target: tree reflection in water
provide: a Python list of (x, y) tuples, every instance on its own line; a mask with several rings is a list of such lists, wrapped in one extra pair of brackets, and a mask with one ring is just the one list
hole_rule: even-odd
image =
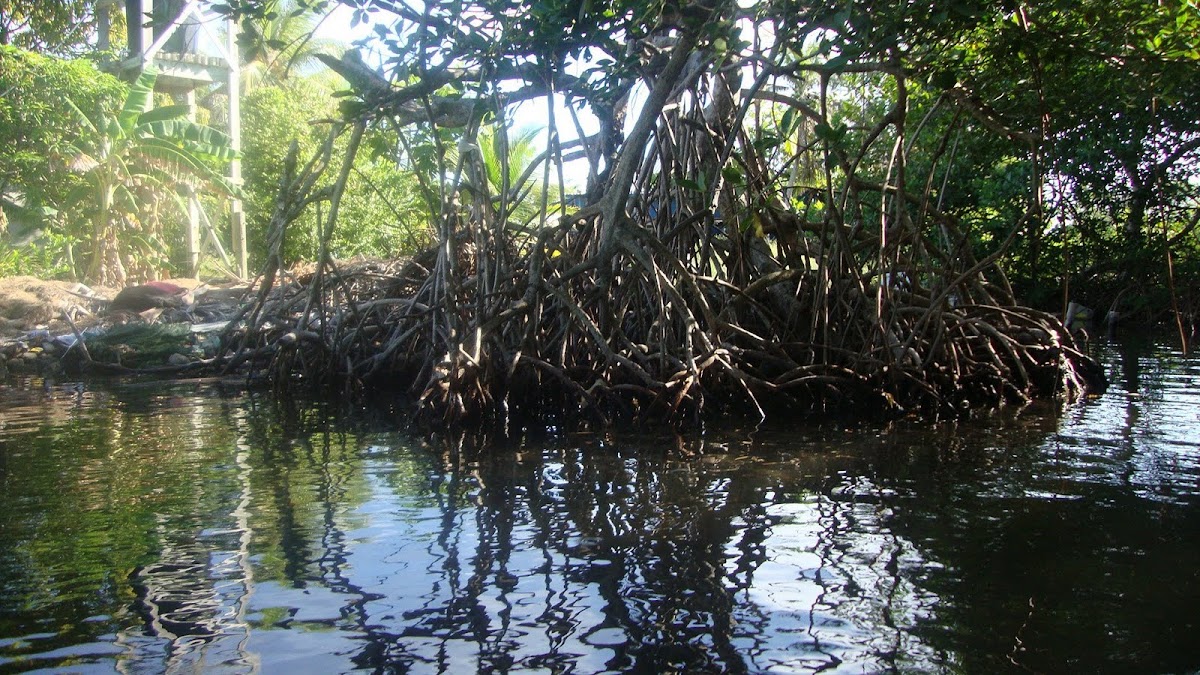
[[(917, 555), (882, 523), (878, 489), (861, 479), (842, 480), (829, 463), (850, 461), (834, 455), (751, 457), (697, 442), (682, 459), (643, 443), (632, 446), (604, 438), (581, 438), (533, 451), (469, 452), (459, 442), (426, 449), (370, 444), (368, 439), (320, 431), (288, 443), (257, 436), (264, 464), (254, 469), (269, 503), (256, 511), (276, 513), (272, 527), (254, 539), (279, 548), (257, 554), (258, 560), (273, 556), (281, 577), (267, 584), (270, 603), (254, 602), (252, 647), (277, 628), (317, 632), (325, 654), (343, 655), (355, 668), (463, 672), (541, 668), (559, 672), (636, 671), (740, 672), (768, 669), (886, 668), (935, 656), (905, 632), (928, 602), (900, 574)], [(312, 596), (326, 593), (338, 615), (315, 616)]]
[(96, 391), (38, 384), (9, 394), (0, 427), (0, 670), (90, 668), (137, 672), (216, 670), (228, 672), (653, 672), (1070, 671), (1191, 672), (1200, 662), (1196, 644), (1200, 541), (1200, 461), (1193, 442), (1200, 430), (1199, 362), (1161, 353), (1135, 362), (1112, 352), (1104, 361), (1125, 386), (1066, 414), (992, 415), (960, 424), (917, 422), (845, 430), (831, 427), (705, 436), (571, 435), (494, 445), (461, 439), (422, 442), (395, 432), (395, 415), (275, 402), (263, 396), (163, 385)]

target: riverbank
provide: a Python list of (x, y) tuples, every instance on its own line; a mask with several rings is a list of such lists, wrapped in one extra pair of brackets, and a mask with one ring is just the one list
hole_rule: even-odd
[(62, 373), (82, 374), (90, 371), (108, 374), (119, 373), (171, 372), (214, 358), (220, 345), (218, 335), (241, 302), (247, 288), (232, 285), (213, 289), (195, 279), (172, 279), (167, 283), (190, 292), (203, 291), (189, 305), (155, 311), (153, 322), (133, 312), (110, 312), (107, 308), (118, 294), (115, 290), (64, 281), (42, 280), (31, 277), (0, 278), (0, 373), (56, 375)]
[[(376, 391), (398, 391), (414, 401), (414, 416), (431, 427), (501, 425), (513, 418), (548, 416), (600, 426), (632, 421), (689, 424), (729, 415), (758, 417), (827, 414), (884, 418), (915, 414), (951, 418), (977, 409), (1055, 398), (1074, 400), (1105, 387), (1104, 374), (1079, 348), (1057, 317), (1024, 307), (956, 301), (943, 294), (937, 304), (919, 288), (894, 289), (888, 329), (861, 308), (843, 308), (855, 325), (840, 327), (827, 344), (802, 340), (800, 328), (764, 311), (768, 302), (794, 302), (776, 291), (811, 286), (806, 274), (782, 274), (771, 279), (772, 291), (745, 307), (738, 304), (756, 289), (738, 293), (726, 285), (691, 276), (699, 294), (694, 309), (667, 318), (682, 328), (692, 320), (692, 335), (678, 334), (659, 344), (652, 337), (660, 330), (630, 315), (624, 328), (582, 315), (572, 299), (544, 282), (534, 285), (545, 295), (494, 297), (482, 308), (471, 283), (453, 284), (463, 302), (435, 294), (437, 252), (403, 261), (367, 261), (264, 275), (255, 286), (199, 295), (195, 306), (163, 314), (155, 324), (133, 319), (118, 324), (92, 312), (83, 328), (63, 310), (59, 323), (28, 330), (0, 345), (4, 369), (18, 372), (221, 377), (236, 372), (264, 378), (278, 387), (367, 396)], [(849, 333), (866, 341), (855, 352), (848, 348)], [(610, 343), (602, 340), (604, 330), (615, 333)], [(780, 342), (764, 341), (774, 331)]]

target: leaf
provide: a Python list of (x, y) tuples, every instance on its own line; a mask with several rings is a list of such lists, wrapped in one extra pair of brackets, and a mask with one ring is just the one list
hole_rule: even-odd
[(339, 109), (343, 119), (353, 119), (363, 114), (367, 111), (367, 106), (362, 101), (345, 99), (339, 103)]
[(239, 159), (240, 154), (229, 147), (213, 146), (193, 142), (185, 140), (182, 144), (184, 150), (197, 156), (199, 160), (221, 163)]
[(190, 111), (190, 106), (183, 104), (178, 105), (162, 106), (141, 114), (138, 119), (138, 125), (142, 125), (158, 121), (186, 118)]
[(225, 148), (231, 150), (232, 140), (225, 134), (215, 129), (187, 120), (175, 120), (159, 121), (140, 126), (138, 130), (157, 138), (191, 142), (211, 147), (213, 152), (223, 153)]
[(957, 76), (953, 71), (947, 70), (939, 70), (931, 75), (929, 82), (931, 86), (939, 89), (948, 90), (953, 88), (957, 83)]
[(839, 70), (846, 66), (850, 60), (850, 56), (844, 53), (840, 53), (828, 59), (824, 64), (827, 69), (834, 70)]
[(117, 118), (121, 128), (126, 134), (131, 133), (141, 115), (151, 110), (153, 106), (153, 93), (158, 74), (153, 68), (148, 68), (141, 73), (131, 89)]
[(212, 168), (205, 164), (192, 154), (167, 141), (155, 138), (147, 138), (144, 142), (140, 152), (143, 156), (165, 162), (171, 165), (175, 174), (189, 173), (215, 184), (226, 192), (233, 192), (225, 178)]
[(791, 135), (795, 131), (795, 127), (798, 118), (797, 113), (795, 108), (788, 108), (783, 115), (779, 127), (779, 132), (782, 136), (787, 137)]
[(771, 133), (767, 133), (754, 141), (753, 146), (760, 151), (764, 151), (778, 146), (782, 144), (783, 140), (780, 136)]
[(93, 123), (91, 119), (86, 116), (82, 111), (74, 102), (67, 98), (66, 102), (76, 117), (76, 120), (87, 130), (93, 133), (97, 133), (98, 131), (97, 125)]
[(756, 238), (765, 238), (766, 235), (764, 229), (761, 217), (758, 211), (756, 209), (750, 216), (750, 228)]

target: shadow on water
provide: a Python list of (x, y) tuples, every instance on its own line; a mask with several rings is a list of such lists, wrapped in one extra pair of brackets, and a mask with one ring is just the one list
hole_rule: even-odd
[(397, 415), (385, 407), (348, 411), (333, 403), (288, 404), (263, 396), (178, 385), (116, 385), (106, 390), (24, 381), (0, 393), (0, 637), (0, 672), (46, 668), (144, 672), (199, 670), (287, 672), (910, 672), (1181, 672), (1200, 668), (1196, 607), (1200, 598), (1200, 488), (1198, 362), (1152, 345), (1100, 353), (1115, 385), (1105, 396), (1064, 412), (998, 413), (967, 422), (713, 432), (686, 438), (654, 433), (561, 434), (488, 445), (461, 438), (420, 439), (395, 432)]

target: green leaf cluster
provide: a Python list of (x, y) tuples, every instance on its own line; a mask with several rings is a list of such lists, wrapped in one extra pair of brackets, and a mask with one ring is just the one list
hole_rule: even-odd
[[(127, 84), (97, 68), (95, 63), (85, 59), (63, 60), (26, 51), (10, 46), (0, 46), (0, 217), (8, 226), (8, 254), (14, 261), (25, 260), (24, 272), (56, 277), (70, 271), (62, 256), (71, 240), (65, 224), (66, 213), (62, 212), (70, 194), (82, 184), (81, 178), (65, 169), (69, 147), (85, 133), (71, 101), (85, 109), (114, 108), (126, 97), (129, 88)], [(12, 242), (30, 241), (41, 248), (13, 247)], [(39, 232), (56, 236), (54, 242), (36, 238)]]
[(22, 49), (59, 54), (78, 54), (88, 49), (88, 44), (97, 26), (96, 18), (97, 0), (0, 0), (0, 45), (9, 45)]
[(179, 214), (185, 213), (188, 194), (205, 184), (219, 193), (233, 194), (236, 190), (223, 175), (224, 164), (237, 157), (228, 135), (188, 119), (188, 106), (178, 105), (155, 107), (154, 88), (158, 73), (148, 69), (139, 75), (119, 110), (100, 109), (90, 115), (71, 103), (84, 134), (70, 145), (69, 168), (82, 178), (82, 184), (68, 196), (67, 205), (92, 224), (87, 239), (88, 268), (84, 278), (106, 285), (123, 286), (127, 280), (157, 277), (168, 263), (163, 228), (172, 205)]
[[(833, 223), (868, 242), (873, 236), (898, 246), (886, 224), (910, 225), (907, 242), (934, 243), (946, 260), (980, 259), (1001, 252), (1000, 266), (1022, 296), (1057, 287), (1071, 259), (1129, 253), (1122, 262), (1126, 278), (1145, 269), (1169, 239), (1181, 247), (1200, 196), (1200, 58), (1200, 12), (1193, 0), (1051, 0), (1035, 3), (941, 0), (882, 4), (871, 0), (730, 3), (540, 2), (526, 5), (505, 0), (425, 3), (419, 12), (402, 3), (359, 1), (355, 20), (372, 25), (385, 72), (406, 86), (371, 83), (344, 110), (364, 120), (396, 115), (436, 142), (412, 147), (406, 159), (444, 188), (455, 173), (443, 148), (489, 145), (476, 135), (483, 110), (502, 118), (519, 103), (552, 95), (597, 120), (588, 190), (600, 195), (620, 159), (638, 155), (638, 189), (662, 193), (615, 196), (691, 200), (692, 213), (720, 205), (726, 218), (759, 217), (763, 204), (792, 207), (803, 216), (773, 225), (829, 232)], [(688, 44), (689, 58), (674, 91), (685, 92), (663, 109), (653, 131), (628, 148), (633, 110), (627, 102), (653, 87), (677, 45)], [(859, 244), (847, 268), (931, 262)], [(474, 105), (473, 119), (425, 126), (428, 100)], [(249, 18), (269, 14), (270, 1), (228, 3), (228, 10)], [(726, 85), (738, 96), (724, 107), (716, 92)], [(725, 129), (716, 113), (738, 118), (741, 129)], [(466, 174), (467, 188), (495, 181)], [(449, 203), (457, 183), (438, 196)], [(675, 117), (693, 128), (671, 129)]]
[[(297, 142), (301, 157), (311, 156), (325, 140), (339, 112), (329, 84), (319, 76), (290, 78), (277, 84), (264, 84), (247, 93), (243, 100), (243, 161), (244, 195), (252, 266), (266, 258), (268, 226), (277, 195), (284, 158), (293, 140)], [(365, 144), (377, 151), (358, 155), (340, 206), (340, 225), (336, 228), (331, 246), (335, 256), (391, 257), (416, 250), (428, 243), (430, 214), (421, 198), (413, 172), (396, 161), (397, 138), (383, 129), (371, 130)], [(316, 259), (323, 217), (328, 213), (325, 203), (311, 204), (289, 228), (284, 244), (284, 258), (287, 263)]]

